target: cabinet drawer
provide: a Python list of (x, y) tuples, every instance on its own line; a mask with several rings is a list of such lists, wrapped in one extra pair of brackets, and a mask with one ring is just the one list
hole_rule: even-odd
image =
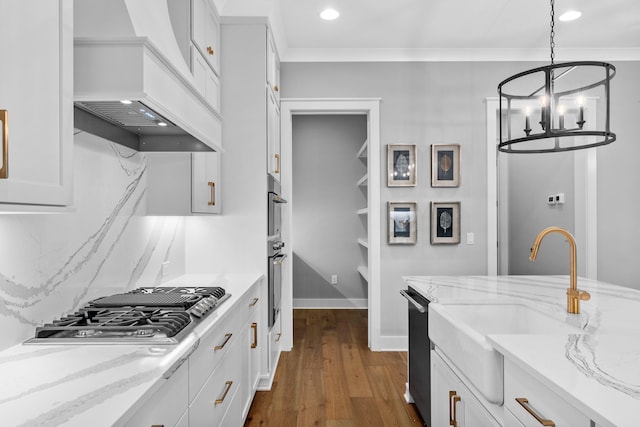
[[(507, 359), (504, 362), (505, 376), (505, 394), (504, 405), (524, 427), (539, 427), (543, 424), (534, 417), (537, 417), (552, 421), (556, 427), (591, 427), (590, 419), (583, 414), (564, 399)], [(516, 399), (527, 399), (520, 404)], [(529, 408), (530, 412), (525, 408)]]
[(125, 425), (133, 427), (159, 425), (172, 426), (176, 425), (182, 418), (188, 406), (187, 394), (188, 386), (188, 364), (184, 363), (170, 378), (166, 380), (159, 390), (154, 393), (142, 407), (134, 415)]
[(199, 347), (189, 359), (189, 401), (193, 401), (194, 397), (198, 394), (210, 373), (215, 369), (237, 340), (240, 332), (240, 325), (237, 314), (233, 313), (232, 315), (222, 320), (215, 327), (213, 332), (202, 339)]
[(236, 340), (222, 360), (213, 372), (206, 379), (205, 384), (192, 402), (189, 409), (190, 425), (202, 426), (207, 425), (218, 426), (227, 411), (230, 407), (234, 397), (241, 383), (241, 353), (244, 349), (240, 342)]

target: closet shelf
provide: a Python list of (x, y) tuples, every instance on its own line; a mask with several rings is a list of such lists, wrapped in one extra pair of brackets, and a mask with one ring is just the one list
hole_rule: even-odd
[(368, 208), (363, 208), (358, 210), (357, 209), (357, 214), (360, 215), (367, 215), (368, 213)]
[(364, 239), (360, 238), (357, 241), (360, 245), (366, 248), (368, 248), (368, 241)]
[(367, 186), (368, 184), (368, 174), (365, 174), (364, 176), (357, 181), (357, 186)]
[(362, 277), (368, 282), (369, 281), (368, 274), (368, 268), (365, 266), (358, 266), (357, 270)]
[(365, 141), (357, 153), (357, 157), (362, 159), (366, 159), (367, 157), (368, 140), (365, 140)]

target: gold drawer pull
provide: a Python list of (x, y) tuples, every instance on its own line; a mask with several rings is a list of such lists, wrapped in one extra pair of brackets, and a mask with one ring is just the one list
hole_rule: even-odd
[(276, 336), (275, 343), (276, 341), (276, 343), (280, 341), (282, 334), (280, 333), (279, 332)]
[(251, 327), (253, 331), (253, 342), (251, 346), (251, 348), (257, 348), (258, 344), (257, 327), (257, 323), (255, 322), (254, 321), (251, 325)]
[(227, 333), (226, 335), (225, 333), (225, 339), (222, 344), (214, 347), (214, 350), (221, 350), (228, 342), (232, 336), (232, 334), (231, 333)]
[(208, 202), (208, 206), (215, 206), (215, 183), (213, 182), (208, 182), (208, 186), (210, 187), (210, 201)]
[(279, 86), (277, 85), (274, 86), (274, 91), (277, 92), (279, 91)]
[(276, 160), (276, 166), (274, 172), (275, 173), (280, 173), (280, 155), (278, 154), (274, 154), (274, 156)]
[(255, 297), (249, 305), (249, 307), (252, 307), (256, 305), (259, 300), (259, 298)]
[(456, 404), (462, 399), (458, 396), (456, 391), (449, 391), (449, 426), (457, 427), (457, 411)]
[(551, 420), (545, 419), (541, 417), (529, 406), (527, 398), (516, 398), (515, 400), (532, 416), (539, 422), (542, 426), (555, 427), (555, 423)]
[(223, 403), (233, 383), (232, 381), (226, 381), (225, 384), (225, 390), (221, 397), (220, 398), (215, 400), (215, 404), (217, 405)]
[(209, 45), (206, 49), (209, 54), (210, 55), (214, 55), (214, 49), (210, 46)]
[(4, 179), (8, 178), (8, 110), (0, 110), (0, 120), (2, 128), (1, 133), (1, 138), (2, 164), (0, 168), (0, 179)]

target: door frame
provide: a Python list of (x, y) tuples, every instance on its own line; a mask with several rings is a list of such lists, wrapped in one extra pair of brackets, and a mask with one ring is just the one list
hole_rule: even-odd
[[(292, 125), (294, 115), (367, 115), (367, 172), (369, 177), (367, 191), (368, 222), (367, 226), (368, 238), (368, 296), (367, 300), (368, 316), (368, 345), (373, 350), (381, 350), (380, 251), (380, 182), (381, 178), (380, 169), (380, 98), (283, 98), (280, 103), (281, 115), (281, 159), (282, 163), (281, 182), (281, 190), (288, 203), (282, 207), (282, 233), (284, 241), (288, 242), (290, 254), (295, 250), (291, 227), (292, 210), (295, 202), (292, 193), (292, 146), (293, 142)], [(292, 349), (293, 325), (292, 311), (293, 307), (293, 282), (292, 263), (285, 263), (281, 306), (282, 326), (284, 330), (282, 348), (288, 350)]]

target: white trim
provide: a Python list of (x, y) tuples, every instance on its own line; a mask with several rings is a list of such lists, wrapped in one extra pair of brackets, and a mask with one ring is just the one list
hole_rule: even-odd
[[(549, 62), (549, 52), (548, 48), (523, 49), (519, 48), (408, 48), (404, 49), (388, 48), (288, 48), (281, 51), (281, 62), (465, 62), (488, 61), (515, 61), (520, 62), (535, 61)], [(608, 61), (631, 61), (640, 60), (640, 48), (603, 48), (563, 49), (560, 57), (556, 58), (556, 62), (585, 60)]]
[[(369, 347), (373, 350), (382, 350), (381, 341), (380, 260), (380, 170), (380, 98), (319, 98), (301, 99), (281, 99), (281, 147), (283, 167), (281, 178), (282, 193), (289, 202), (283, 208), (283, 239), (289, 243), (289, 251), (293, 253), (294, 245), (289, 225), (294, 201), (292, 197), (292, 116), (302, 114), (367, 114), (368, 159), (367, 166), (370, 178), (367, 189), (369, 213), (368, 218), (368, 321), (369, 328), (368, 339)], [(288, 262), (283, 275), (282, 306), (282, 320), (283, 336), (282, 349), (286, 351), (292, 348), (293, 325), (292, 316), (293, 301), (292, 294), (292, 271)]]
[(380, 336), (378, 342), (379, 348), (375, 351), (385, 351), (404, 352), (408, 351), (408, 335), (404, 335), (402, 336)]
[(327, 309), (368, 309), (368, 299), (364, 298), (356, 298), (352, 299), (346, 298), (293, 298), (293, 309), (321, 309), (319, 308)]
[[(498, 274), (498, 208), (497, 206), (498, 196), (497, 172), (498, 170), (497, 158), (495, 116), (492, 124), (489, 118), (490, 111), (494, 111), (494, 117), (496, 110), (494, 104), (490, 99), (486, 99), (487, 117), (487, 134), (486, 138), (487, 144), (487, 242), (487, 275), (493, 276)], [(495, 105), (498, 104), (496, 99)]]

